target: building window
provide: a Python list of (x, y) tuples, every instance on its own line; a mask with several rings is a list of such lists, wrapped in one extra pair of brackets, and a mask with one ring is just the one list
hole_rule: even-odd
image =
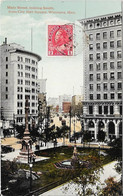
[(8, 99), (8, 94), (6, 94), (6, 99)]
[(117, 88), (118, 90), (122, 90), (122, 83), (117, 83)]
[(114, 41), (111, 41), (110, 44), (110, 48), (114, 48)]
[(32, 59), (32, 64), (35, 65), (35, 61), (33, 60)]
[(114, 72), (113, 72), (111, 73), (110, 74), (110, 79), (113, 80), (115, 79), (114, 74)]
[(99, 114), (102, 114), (102, 106), (99, 106), (98, 108)]
[(103, 73), (103, 79), (106, 80), (107, 80), (107, 73)]
[(100, 33), (97, 33), (96, 35), (96, 39), (99, 40), (100, 40)]
[(107, 39), (107, 32), (103, 32), (103, 39)]
[(93, 39), (93, 34), (90, 34), (89, 36), (89, 40), (92, 41)]
[(96, 64), (96, 69), (99, 70), (100, 70), (100, 63)]
[(8, 87), (6, 87), (6, 92), (8, 92)]
[(121, 37), (121, 30), (117, 30), (117, 37)]
[(102, 95), (104, 96), (104, 99), (107, 99), (107, 94)]
[(30, 59), (29, 58), (25, 58), (25, 62), (28, 63), (30, 63)]
[(114, 107), (112, 106), (110, 106), (110, 114), (113, 114), (114, 112)]
[(100, 91), (101, 89), (100, 84), (97, 84), (97, 91)]
[(8, 64), (6, 64), (6, 69), (8, 69)]
[(110, 62), (110, 69), (114, 69), (114, 62)]
[(97, 74), (97, 80), (100, 80), (101, 79), (100, 74), (101, 73)]
[(104, 83), (103, 86), (103, 90), (108, 90), (107, 85), (107, 83)]
[(89, 88), (92, 92), (93, 88), (93, 84), (90, 84), (89, 87)]
[(122, 64), (121, 61), (118, 61), (117, 64), (117, 68), (120, 69), (122, 68)]
[(100, 100), (101, 99), (101, 95), (99, 94), (97, 94), (97, 99)]
[(118, 99), (122, 99), (122, 93), (118, 93)]
[(96, 56), (97, 60), (100, 60), (100, 53), (97, 53)]
[(121, 40), (118, 40), (117, 43), (117, 47), (121, 47)]
[(107, 52), (104, 52), (103, 55), (103, 59), (107, 59)]
[(6, 79), (6, 84), (8, 84), (8, 79)]
[(103, 70), (107, 70), (107, 63), (103, 63)]
[(117, 51), (117, 58), (121, 58), (121, 51)]
[(93, 60), (93, 54), (89, 54), (89, 60)]
[(97, 43), (96, 45), (96, 49), (99, 50), (100, 50), (100, 43)]
[(32, 70), (34, 73), (36, 69), (33, 67), (32, 66)]
[(107, 42), (104, 42), (103, 44), (103, 48), (106, 49), (107, 49)]
[(115, 87), (114, 83), (110, 83), (110, 89), (113, 90), (115, 89)]
[(111, 99), (114, 99), (115, 95), (114, 93), (111, 93), (110, 96)]
[(117, 79), (122, 79), (122, 74), (123, 73), (119, 72), (117, 74)]
[(6, 61), (8, 61), (8, 57), (6, 57)]
[(108, 106), (104, 106), (104, 114), (108, 114)]
[(114, 52), (110, 52), (110, 58), (113, 59), (114, 59)]
[(90, 100), (93, 100), (93, 94), (90, 94)]
[(93, 44), (90, 44), (89, 46), (89, 50), (93, 50)]
[(110, 38), (114, 38), (114, 31), (110, 31)]
[(92, 71), (93, 71), (93, 64), (89, 64), (89, 70)]
[(93, 81), (93, 74), (90, 74), (89, 76), (89, 80), (92, 81)]
[(89, 114), (93, 114), (93, 106), (89, 106)]
[(6, 72), (6, 76), (8, 76), (8, 72)]

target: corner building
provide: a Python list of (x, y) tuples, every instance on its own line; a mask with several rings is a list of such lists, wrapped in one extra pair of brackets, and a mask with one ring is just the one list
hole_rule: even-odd
[(36, 119), (38, 115), (37, 107), (38, 101), (37, 87), (38, 67), (38, 63), (41, 59), (41, 57), (33, 52), (27, 51), (23, 47), (19, 45), (14, 43), (10, 44), (7, 44), (7, 39), (5, 39), (5, 41), (0, 47), (1, 54), (0, 69), (0, 82), (1, 80), (0, 86), (1, 92), (0, 97), (1, 109), (1, 118), (4, 120), (10, 121), (10, 122), (14, 120), (17, 123), (25, 124), (25, 101), (28, 96), (30, 112), (29, 110), (30, 115), (30, 119), (32, 118), (36, 120)]
[(80, 23), (82, 24), (84, 37), (83, 41), (84, 47), (84, 93), (83, 112), (83, 116), (84, 130), (89, 130), (96, 141), (97, 139), (97, 135), (100, 130), (106, 131), (106, 139), (119, 138), (122, 133), (122, 100), (122, 43), (121, 45), (122, 39), (122, 16), (120, 12), (118, 13), (110, 14), (97, 17), (89, 18), (81, 20)]

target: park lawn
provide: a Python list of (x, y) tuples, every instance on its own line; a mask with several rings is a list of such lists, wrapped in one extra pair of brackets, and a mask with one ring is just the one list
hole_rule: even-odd
[[(61, 183), (63, 183), (70, 180), (71, 178), (71, 170), (59, 169), (57, 169), (54, 165), (54, 163), (65, 160), (70, 159), (72, 159), (71, 158), (73, 154), (73, 147), (68, 147), (64, 146), (66, 147), (60, 147), (39, 151), (36, 154), (39, 156), (43, 156), (50, 157), (50, 158), (40, 162), (36, 162), (33, 166), (33, 171), (38, 172), (42, 172), (42, 175), (40, 175), (40, 178), (34, 182), (33, 183), (33, 190), (43, 187), (51, 183), (61, 181)], [(89, 149), (91, 148), (85, 149), (81, 148), (77, 148), (77, 151), (80, 153), (79, 158), (83, 160), (85, 160), (87, 156), (91, 153), (96, 153), (98, 157), (98, 149)], [(100, 156), (100, 158), (102, 162), (102, 166), (110, 162), (111, 162), (111, 158), (107, 155), (108, 156)], [(22, 165), (22, 167), (28, 169), (28, 166)]]

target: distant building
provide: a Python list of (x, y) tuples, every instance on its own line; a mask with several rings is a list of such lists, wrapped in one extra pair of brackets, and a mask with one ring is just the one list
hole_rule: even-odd
[(82, 114), (82, 107), (83, 95), (74, 95), (73, 97), (72, 95), (72, 99), (71, 110), (73, 115), (78, 114)]
[(48, 105), (51, 106), (56, 107), (59, 103), (59, 99), (58, 98), (50, 97), (48, 99)]
[(68, 113), (70, 112), (71, 102), (63, 102), (62, 105), (63, 103), (62, 112), (67, 114)]
[(60, 95), (59, 98), (59, 112), (62, 112), (63, 106), (63, 102), (71, 102), (72, 98), (71, 95), (67, 95), (63, 94), (65, 95)]
[(38, 93), (42, 93), (46, 94), (46, 83), (47, 79), (38, 79), (38, 88), (37, 86), (38, 90)]
[(41, 59), (41, 57), (33, 52), (27, 51), (21, 46), (15, 43), (7, 44), (7, 39), (5, 39), (5, 41), (0, 47), (1, 58), (0, 63), (0, 91), (1, 89), (0, 98), (0, 107), (2, 116), (1, 117), (2, 119), (11, 121), (15, 119), (16, 123), (20, 123), (24, 124), (25, 122), (25, 101), (28, 96), (29, 103), (30, 113), (30, 115), (35, 119), (36, 119), (38, 115), (38, 107), (37, 109), (38, 103), (37, 85), (38, 67), (38, 63)]

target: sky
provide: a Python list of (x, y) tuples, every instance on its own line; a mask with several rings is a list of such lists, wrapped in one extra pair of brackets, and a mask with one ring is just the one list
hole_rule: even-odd
[[(42, 76), (42, 67), (43, 69), (43, 78), (47, 78), (46, 89), (47, 93), (47, 97), (57, 97), (64, 94), (73, 95), (79, 95), (82, 93), (83, 79), (83, 51), (84, 49), (82, 39), (82, 27), (75, 21), (85, 18), (108, 14), (117, 12), (121, 11), (121, 0), (46, 0), (20, 0), (22, 1), (16, 0), (17, 1), (11, 0), (2, 0), (0, 10), (1, 15), (0, 22), (1, 28), (0, 35), (1, 45), (7, 36), (8, 43), (17, 43), (25, 47), (25, 50), (31, 51), (31, 30), (32, 28), (33, 46), (33, 52), (36, 53), (42, 57), (42, 59), (39, 63), (38, 67), (39, 69), (38, 74), (39, 80)], [(70, 56), (58, 56), (49, 57), (47, 54), (47, 47), (48, 43), (47, 38), (48, 32), (47, 27), (50, 23), (50, 25), (73, 24), (76, 30), (74, 36), (76, 48), (76, 55)], [(47, 13), (34, 13), (36, 11), (47, 11)], [(61, 12), (59, 13), (48, 13), (49, 9), (50, 11)], [(28, 9), (20, 8), (16, 7), (27, 7)], [(26, 11), (33, 11), (33, 13), (27, 13)], [(16, 8), (9, 9), (10, 6)], [(29, 9), (31, 6), (34, 9)], [(66, 14), (62, 13), (65, 12)]]

